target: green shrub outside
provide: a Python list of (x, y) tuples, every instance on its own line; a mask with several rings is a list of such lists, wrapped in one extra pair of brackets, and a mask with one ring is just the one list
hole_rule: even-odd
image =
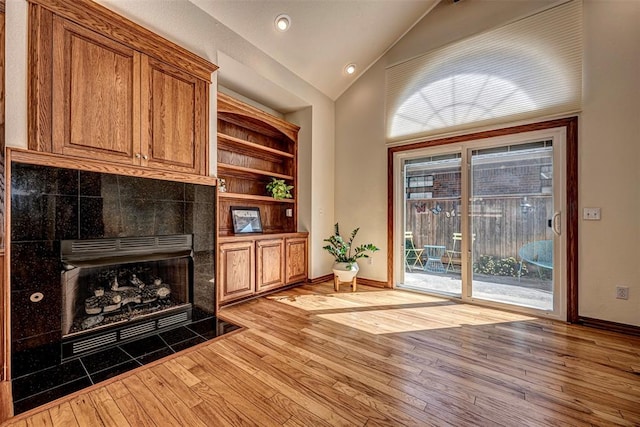
[[(497, 276), (503, 276), (518, 277), (518, 273), (520, 268), (520, 263), (513, 257), (503, 258), (487, 255), (481, 255), (477, 261), (473, 266), (474, 273)], [(525, 262), (522, 267), (521, 275), (527, 275), (527, 267)]]

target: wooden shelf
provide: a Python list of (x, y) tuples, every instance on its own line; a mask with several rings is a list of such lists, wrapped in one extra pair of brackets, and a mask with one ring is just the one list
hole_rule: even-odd
[[(279, 174), (279, 173), (262, 170), (240, 166), (227, 164), (223, 163), (218, 163), (218, 167), (219, 171), (225, 171), (234, 174), (254, 176), (257, 175), (259, 176), (274, 177), (287, 180), (292, 180), (295, 178), (290, 175)], [(217, 174), (220, 175), (220, 173)]]
[(265, 112), (222, 93), (218, 91), (218, 119), (228, 122), (237, 124), (237, 125), (254, 130), (262, 134), (278, 138), (283, 135), (297, 144), (299, 127), (282, 119), (273, 116)]
[(291, 238), (300, 237), (307, 238), (309, 233), (307, 232), (265, 232), (263, 233), (242, 233), (236, 234), (232, 233), (224, 234), (219, 236), (219, 243), (233, 242), (240, 241), (248, 241), (267, 240), (283, 238)]
[(243, 147), (260, 152), (269, 154), (281, 157), (293, 159), (295, 157), (294, 154), (279, 150), (259, 144), (248, 141), (228, 135), (218, 132), (217, 135), (219, 140), (218, 145), (224, 147), (234, 148), (234, 145), (237, 146)]
[(269, 196), (254, 195), (237, 193), (221, 192), (223, 193), (219, 193), (219, 197), (229, 199), (250, 200), (255, 201), (277, 203), (289, 203), (294, 204), (296, 200), (292, 199), (281, 199), (279, 200)]

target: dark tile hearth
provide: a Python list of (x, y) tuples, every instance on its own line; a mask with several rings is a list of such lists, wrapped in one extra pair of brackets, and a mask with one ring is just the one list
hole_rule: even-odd
[(85, 356), (80, 358), (82, 364), (88, 373), (91, 375), (103, 370), (110, 368), (131, 360), (132, 358), (123, 350), (119, 347), (115, 347)]
[(168, 345), (172, 345), (195, 337), (196, 333), (185, 327), (179, 327), (166, 332), (161, 333), (160, 336)]
[[(155, 334), (84, 356), (32, 373), (21, 376), (15, 376), (12, 385), (14, 404), (14, 413), (18, 414), (87, 387), (206, 341), (238, 329), (239, 327), (223, 320), (213, 317), (165, 331), (160, 331)], [(21, 362), (25, 365), (32, 365), (28, 359), (32, 357), (38, 360), (47, 349), (38, 348), (21, 353)]]

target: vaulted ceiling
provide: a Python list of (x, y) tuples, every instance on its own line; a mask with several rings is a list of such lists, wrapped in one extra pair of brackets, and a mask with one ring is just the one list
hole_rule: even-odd
[[(358, 77), (439, 2), (439, 0), (190, 0), (196, 5), (333, 100), (337, 99)], [(275, 18), (281, 14), (286, 14), (292, 19), (289, 31), (281, 32), (275, 28)], [(357, 68), (353, 75), (348, 75), (344, 68), (349, 64), (355, 64)]]

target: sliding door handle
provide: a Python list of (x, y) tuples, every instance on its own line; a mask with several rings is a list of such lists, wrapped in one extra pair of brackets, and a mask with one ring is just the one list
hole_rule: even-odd
[(552, 222), (553, 226), (553, 230), (556, 235), (560, 236), (561, 234), (561, 212), (558, 211), (554, 213)]

